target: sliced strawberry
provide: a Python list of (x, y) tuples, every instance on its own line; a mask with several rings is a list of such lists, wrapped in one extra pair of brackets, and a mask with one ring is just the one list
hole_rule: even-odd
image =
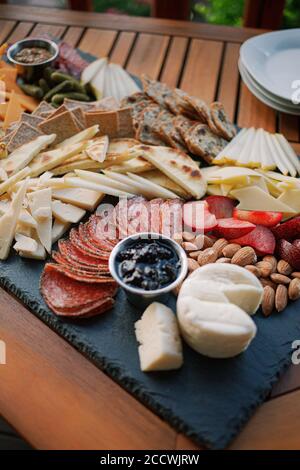
[(282, 259), (288, 262), (294, 269), (299, 270), (300, 270), (300, 249), (296, 246), (295, 246), (286, 240), (282, 239), (277, 242), (277, 248), (278, 256)]
[(300, 237), (300, 216), (297, 216), (277, 226), (272, 229), (273, 233), (277, 239), (293, 240)]
[(243, 246), (250, 246), (254, 248), (258, 253), (263, 255), (268, 254), (273, 254), (275, 249), (275, 238), (271, 230), (266, 227), (259, 225), (257, 225), (254, 230), (253, 230), (245, 236), (241, 237), (231, 240), (231, 243), (237, 243)]
[(183, 221), (185, 226), (187, 230), (191, 230), (202, 233), (210, 231), (217, 226), (217, 221), (215, 215), (210, 213), (207, 203), (204, 201), (197, 201), (184, 204), (183, 209)]
[(282, 219), (282, 213), (278, 212), (266, 211), (251, 211), (241, 210), (234, 208), (233, 213), (233, 217), (237, 219), (247, 221), (257, 225), (262, 225), (268, 227), (273, 227), (280, 223)]
[(223, 218), (217, 220), (218, 224), (214, 231), (219, 237), (223, 237), (227, 239), (237, 238), (238, 237), (242, 237), (255, 229), (256, 226), (252, 223), (232, 218)]
[(207, 201), (209, 210), (212, 214), (214, 214), (217, 219), (223, 218), (227, 218), (232, 217), (234, 206), (235, 208), (235, 201), (232, 199), (228, 197), (224, 196), (209, 196), (205, 198), (205, 201)]

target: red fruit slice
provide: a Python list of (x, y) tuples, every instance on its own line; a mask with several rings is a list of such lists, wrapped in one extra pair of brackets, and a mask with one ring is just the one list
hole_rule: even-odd
[(299, 249), (300, 249), (300, 239), (297, 239), (292, 242), (293, 246), (294, 246)]
[(183, 219), (184, 225), (186, 229), (201, 233), (210, 231), (217, 226), (217, 220), (214, 214), (210, 213), (207, 203), (204, 201), (193, 202), (184, 204), (183, 209)]
[(276, 238), (279, 239), (292, 240), (300, 237), (300, 216), (298, 216), (283, 223), (273, 228), (272, 231)]
[(273, 227), (280, 223), (282, 219), (282, 213), (269, 211), (251, 211), (241, 210), (234, 208), (233, 213), (233, 217), (236, 219), (247, 221), (257, 225), (262, 225), (268, 227)]
[(300, 270), (300, 249), (284, 239), (282, 239), (277, 242), (277, 248), (278, 256), (282, 259), (286, 261), (297, 270)]
[(205, 198), (206, 203), (207, 201), (209, 211), (213, 214), (214, 214), (217, 219), (223, 218), (227, 218), (232, 217), (233, 211), (235, 204), (234, 200), (228, 197), (224, 196), (209, 196)]
[(214, 231), (219, 236), (229, 239), (240, 237), (242, 237), (247, 234), (254, 230), (256, 226), (252, 223), (232, 218), (224, 218), (222, 219), (218, 219), (218, 224)]
[(232, 243), (237, 243), (243, 246), (251, 246), (261, 254), (263, 255), (268, 254), (273, 254), (275, 250), (275, 238), (271, 230), (266, 227), (259, 225), (257, 225), (254, 230), (253, 230), (245, 236), (241, 237), (231, 240)]

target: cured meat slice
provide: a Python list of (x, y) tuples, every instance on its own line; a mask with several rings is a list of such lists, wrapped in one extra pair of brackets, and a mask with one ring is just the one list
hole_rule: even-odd
[(172, 238), (177, 238), (179, 234), (181, 234), (183, 229), (182, 216), (182, 210), (183, 204), (181, 200), (177, 199), (167, 200), (163, 202), (160, 207), (161, 221), (161, 233)]
[(65, 258), (69, 260), (73, 260), (77, 263), (86, 266), (94, 266), (96, 267), (104, 265), (106, 266), (108, 265), (107, 260), (99, 260), (94, 257), (87, 254), (82, 253), (70, 240), (60, 240), (58, 243), (58, 247), (60, 252)]
[(154, 233), (161, 233), (161, 221), (160, 208), (161, 206), (164, 202), (164, 200), (160, 198), (155, 198), (157, 199), (154, 199), (149, 202), (150, 220), (150, 224), (149, 231), (153, 232)]
[(116, 217), (118, 225), (119, 231), (119, 237), (124, 238), (127, 236), (132, 235), (136, 233), (147, 232), (149, 231), (150, 223), (150, 207), (148, 202), (145, 198), (141, 197), (134, 197), (128, 200), (123, 198), (116, 207)]
[(63, 273), (53, 268), (52, 264), (46, 264), (41, 279), (41, 284), (40, 286), (41, 292), (46, 302), (51, 308), (64, 309), (80, 308), (88, 305), (92, 306), (96, 302), (107, 299), (107, 297), (112, 297), (116, 291), (115, 285), (111, 284), (89, 284), (77, 281), (68, 277)]
[(89, 304), (80, 308), (64, 309), (57, 308), (50, 305), (49, 306), (57, 315), (72, 318), (89, 318), (103, 313), (111, 308), (114, 304), (114, 299), (110, 297), (106, 298), (94, 303), (91, 305)]
[(80, 224), (78, 229), (80, 237), (85, 243), (94, 245), (98, 249), (106, 252), (111, 252), (114, 246), (114, 244), (105, 238), (105, 234), (101, 231), (101, 221), (98, 220), (97, 216), (93, 216), (86, 224)]
[(75, 280), (87, 283), (98, 283), (102, 284), (105, 283), (114, 285), (116, 288), (116, 284), (108, 272), (104, 273), (94, 274), (96, 273), (90, 273), (86, 271), (70, 266), (55, 264), (48, 263), (52, 269), (62, 273), (68, 277)]
[(106, 260), (109, 258), (109, 254), (105, 253), (104, 252), (90, 246), (85, 243), (82, 240), (79, 235), (78, 230), (74, 229), (71, 229), (69, 237), (73, 245), (75, 245), (77, 249), (83, 253), (83, 254), (87, 254), (92, 257), (98, 260)]
[[(61, 253), (54, 251), (52, 253), (52, 258), (59, 264), (67, 266), (72, 266), (76, 268), (80, 269), (84, 268), (87, 272), (92, 273), (99, 273), (99, 267), (95, 266), (89, 266), (83, 265), (69, 258), (70, 259), (65, 258)], [(105, 265), (99, 265), (101, 269), (101, 266), (105, 267), (103, 266)]]

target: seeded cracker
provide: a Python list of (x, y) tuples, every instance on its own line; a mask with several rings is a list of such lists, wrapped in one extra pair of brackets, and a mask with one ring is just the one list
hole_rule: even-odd
[(185, 141), (190, 151), (194, 154), (203, 158), (206, 162), (211, 163), (212, 159), (227, 145), (227, 141), (215, 135), (207, 125), (203, 124), (195, 124), (186, 134)]
[(33, 140), (37, 137), (43, 134), (39, 129), (32, 126), (24, 122), (21, 122), (17, 129), (14, 131), (7, 145), (7, 149), (9, 153), (11, 153), (19, 147)]
[(49, 119), (38, 125), (39, 129), (46, 134), (50, 134), (55, 133), (57, 136), (54, 144), (58, 144), (64, 140), (78, 133), (80, 130), (71, 112), (67, 111), (60, 114)]

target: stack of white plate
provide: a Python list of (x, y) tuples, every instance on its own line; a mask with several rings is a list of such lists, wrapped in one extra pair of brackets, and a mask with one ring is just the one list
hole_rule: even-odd
[(291, 29), (263, 34), (252, 38), (248, 40), (241, 46), (239, 62), (239, 68), (242, 79), (251, 92), (261, 101), (267, 105), (279, 111), (290, 114), (300, 115), (300, 29)]

